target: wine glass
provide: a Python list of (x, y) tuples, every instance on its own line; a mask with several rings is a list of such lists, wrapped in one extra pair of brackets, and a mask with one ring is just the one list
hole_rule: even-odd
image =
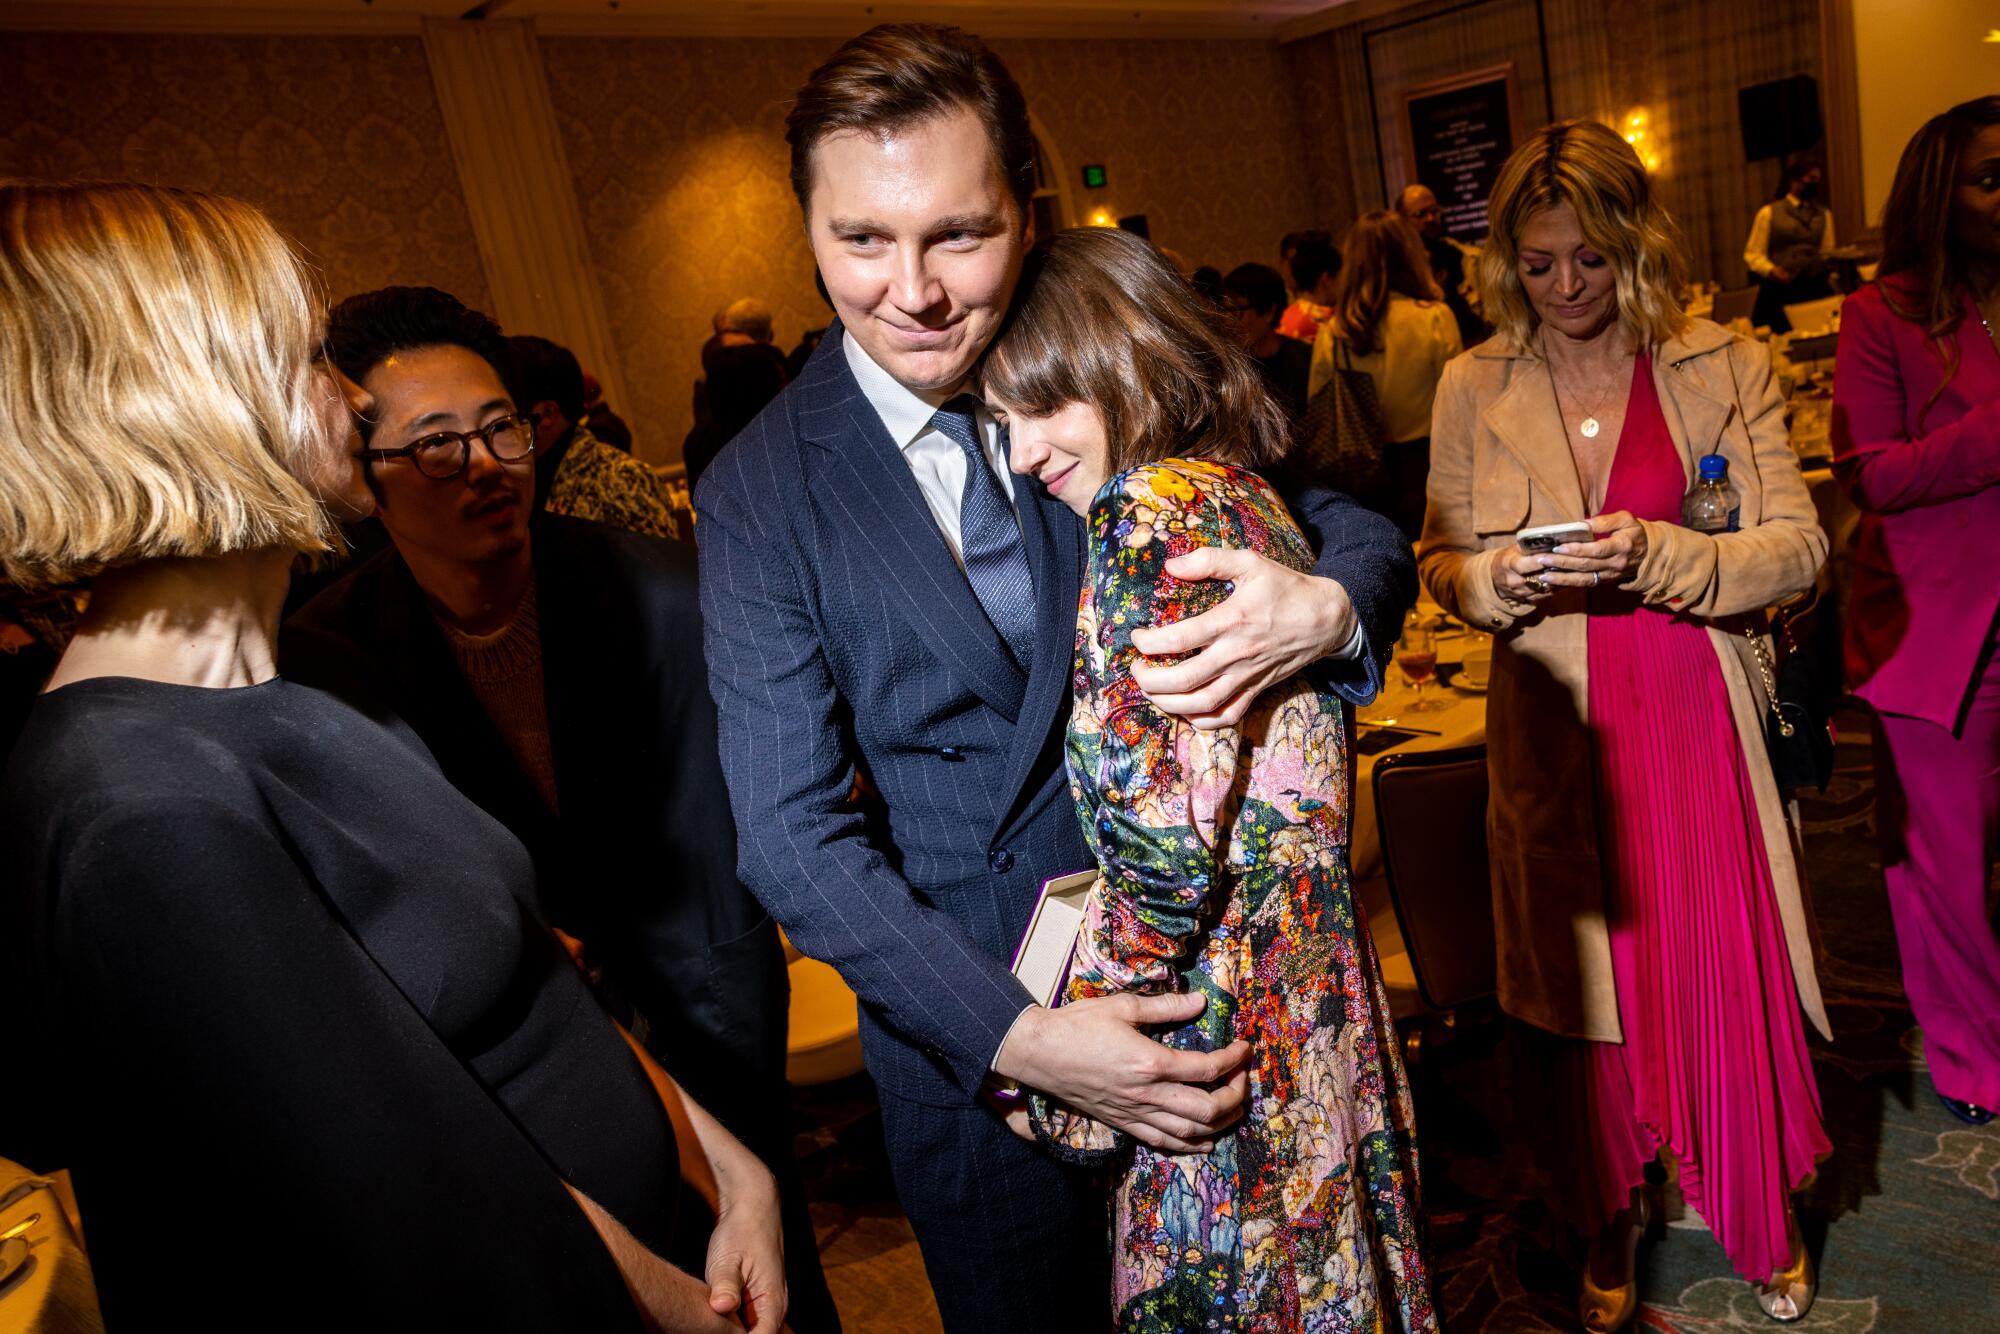
[(1424, 698), (1424, 687), (1434, 676), (1436, 664), (1435, 632), (1415, 610), (1406, 617), (1401, 637), (1396, 642), (1394, 657), (1397, 665), (1416, 690), (1417, 698), (1407, 711), (1412, 713), (1434, 711), (1436, 707)]

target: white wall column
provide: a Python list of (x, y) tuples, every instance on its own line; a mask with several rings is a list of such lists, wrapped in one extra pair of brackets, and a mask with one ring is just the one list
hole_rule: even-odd
[(532, 25), (528, 21), (424, 19), (424, 44), (474, 233), (492, 293), (495, 316), (510, 333), (536, 333), (567, 346), (602, 383), (607, 402), (625, 404), (620, 361), (615, 352)]

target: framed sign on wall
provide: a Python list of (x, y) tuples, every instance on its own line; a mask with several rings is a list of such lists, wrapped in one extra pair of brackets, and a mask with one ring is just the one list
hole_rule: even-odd
[(1439, 201), (1447, 234), (1463, 241), (1477, 241), (1487, 233), (1487, 202), (1500, 168), (1515, 144), (1514, 67), (1511, 62), (1411, 88), (1404, 93), (1403, 127), (1405, 160), (1413, 165), (1417, 181), (1430, 188)]

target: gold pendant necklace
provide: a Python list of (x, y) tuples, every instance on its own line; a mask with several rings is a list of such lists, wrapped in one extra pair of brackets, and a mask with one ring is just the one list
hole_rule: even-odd
[[(1548, 372), (1553, 396), (1557, 403), (1559, 419), (1562, 415), (1562, 396), (1553, 367), (1553, 362), (1547, 351), (1546, 335), (1540, 339), (1545, 368)], [(1583, 404), (1587, 412), (1577, 428), (1586, 439), (1596, 439), (1602, 428), (1596, 411)], [(1579, 398), (1573, 393), (1571, 398)]]

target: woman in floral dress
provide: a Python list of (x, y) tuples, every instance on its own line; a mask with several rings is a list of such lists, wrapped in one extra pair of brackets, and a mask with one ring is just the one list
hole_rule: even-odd
[(1211, 1052), (1243, 1039), (1250, 1049), (1248, 1113), (1204, 1153), (1168, 1153), (1139, 1143), (1036, 1093), (1028, 1099), (1034, 1132), (1064, 1160), (1113, 1164), (1114, 1315), (1118, 1330), (1363, 1331), (1436, 1329), (1420, 1227), (1412, 1110), (1371, 939), (1347, 879), (1351, 770), (1347, 713), (1341, 699), (1298, 676), (1267, 689), (1237, 726), (1204, 731), (1155, 709), (1132, 681), (1132, 630), (1196, 615), (1227, 596), (1223, 582), (1179, 582), (1162, 569), (1169, 559), (1202, 546), (1245, 548), (1307, 572), (1313, 556), (1282, 500), (1251, 468), (1277, 460), (1286, 426), (1250, 364), (1152, 247), (1122, 232), (1064, 231), (1031, 261), (1019, 307), (983, 369), (986, 398), (1010, 432), (1011, 467), (1087, 517), (1088, 571), (1080, 601), (1068, 767), (1081, 821), (1102, 869), (1071, 959), (1066, 1001), (1125, 991), (1202, 993), (1204, 1013), (1159, 1039), (1171, 1047)]

